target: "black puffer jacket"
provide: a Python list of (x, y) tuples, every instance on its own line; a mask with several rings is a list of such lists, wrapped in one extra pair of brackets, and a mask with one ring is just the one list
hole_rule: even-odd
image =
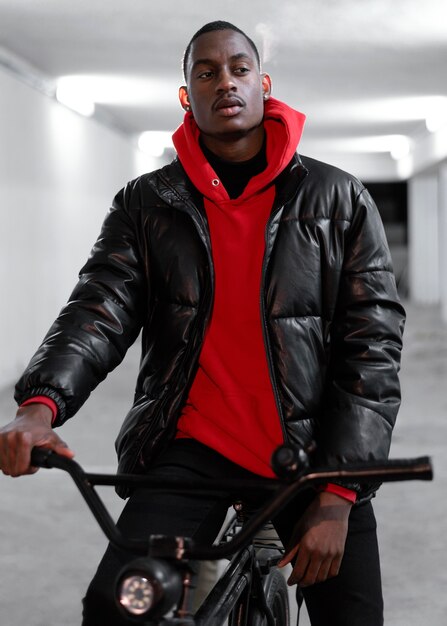
[[(261, 303), (268, 360), (285, 437), (293, 442), (317, 441), (319, 462), (337, 463), (386, 457), (400, 400), (398, 374), (404, 313), (399, 303), (383, 228), (375, 204), (358, 180), (339, 170), (315, 160), (296, 156), (276, 181), (277, 197), (267, 227)], [(141, 367), (136, 387), (135, 401), (124, 422), (117, 441), (120, 471), (141, 472), (175, 434), (178, 415), (193, 379), (213, 303), (213, 269), (209, 235), (202, 202), (177, 159), (172, 164), (135, 180), (117, 195), (77, 286), (17, 385), (16, 398), (19, 403), (37, 394), (48, 394), (58, 405), (57, 427), (74, 415), (95, 387), (122, 360), (128, 348), (143, 328)]]

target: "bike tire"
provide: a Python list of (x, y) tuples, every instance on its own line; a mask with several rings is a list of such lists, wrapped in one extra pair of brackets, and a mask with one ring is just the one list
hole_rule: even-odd
[[(263, 585), (267, 604), (271, 611), (274, 617), (276, 626), (290, 626), (290, 612), (288, 590), (284, 577), (278, 569), (272, 569), (265, 577)], [(267, 620), (257, 606), (250, 606), (248, 624), (251, 626), (267, 626)]]

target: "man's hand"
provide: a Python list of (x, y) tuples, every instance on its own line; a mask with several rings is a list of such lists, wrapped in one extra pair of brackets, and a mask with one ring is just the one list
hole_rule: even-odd
[(340, 496), (330, 493), (322, 492), (317, 494), (295, 527), (291, 540), (287, 546), (285, 555), (278, 565), (282, 567), (291, 562), (296, 555), (296, 561), (288, 581), (289, 585), (298, 584), (302, 587), (308, 586), (318, 582), (322, 582), (338, 574), (343, 556), (348, 528), (348, 519), (352, 504)]
[(0, 469), (4, 474), (16, 477), (21, 475), (34, 473), (38, 470), (30, 465), (30, 457), (32, 448), (36, 446), (49, 448), (66, 457), (71, 458), (75, 455), (53, 430), (51, 426), (52, 418), (52, 412), (46, 405), (35, 403), (18, 409), (16, 418), (0, 430)]

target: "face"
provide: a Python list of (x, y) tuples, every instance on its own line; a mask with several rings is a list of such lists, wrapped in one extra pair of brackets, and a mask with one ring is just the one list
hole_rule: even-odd
[(270, 80), (267, 75), (261, 74), (254, 51), (244, 36), (232, 30), (222, 30), (203, 34), (193, 42), (186, 70), (187, 87), (180, 88), (180, 98), (182, 106), (190, 106), (196, 122), (204, 138), (229, 139), (248, 135), (258, 132), (263, 119), (264, 109), (264, 101), (270, 94)]

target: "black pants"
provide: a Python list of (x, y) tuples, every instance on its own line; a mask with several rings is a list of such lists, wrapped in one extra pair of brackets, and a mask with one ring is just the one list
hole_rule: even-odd
[[(375, 520), (371, 503), (352, 507), (349, 522), (349, 528), (345, 551), (339, 575), (327, 581), (302, 589), (312, 626), (383, 626), (383, 605)], [(206, 496), (151, 492), (147, 489), (138, 489), (130, 497), (118, 521), (119, 528), (129, 537), (141, 538), (154, 534), (178, 535), (191, 537), (206, 543), (212, 543), (222, 525), (232, 498), (227, 494), (219, 492)], [(153, 475), (170, 477), (177, 476), (185, 478), (246, 478), (254, 475), (231, 462), (212, 450), (193, 440), (176, 440), (151, 469)], [(115, 579), (119, 570), (133, 556), (109, 546), (88, 589), (84, 602), (83, 626), (124, 626), (129, 623), (121, 617), (114, 605), (113, 590)], [(294, 500), (273, 522), (282, 542), (286, 545), (296, 522), (314, 495), (310, 492)], [(258, 493), (248, 505), (259, 506), (262, 500)]]

